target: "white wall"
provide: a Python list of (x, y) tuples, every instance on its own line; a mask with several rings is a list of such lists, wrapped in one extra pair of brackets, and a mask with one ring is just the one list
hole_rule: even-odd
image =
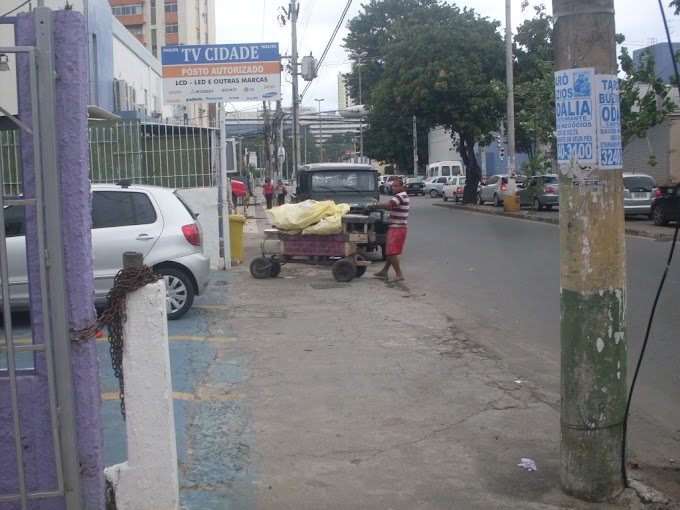
[(433, 163), (441, 161), (463, 161), (457, 149), (454, 147), (450, 132), (445, 130), (443, 127), (438, 127), (428, 132), (428, 147), (429, 163)]
[(136, 104), (143, 104), (147, 115), (151, 115), (155, 111), (161, 112), (162, 100), (162, 66), (142, 44), (119, 22), (114, 17), (113, 22), (113, 48), (114, 78), (125, 81), (136, 90)]

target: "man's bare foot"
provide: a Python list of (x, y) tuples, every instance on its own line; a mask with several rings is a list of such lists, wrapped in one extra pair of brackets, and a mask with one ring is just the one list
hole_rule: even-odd
[(400, 277), (396, 277), (392, 278), (387, 281), (389, 283), (395, 283), (400, 281), (404, 281), (404, 277), (402, 276)]
[(373, 277), (378, 278), (388, 278), (388, 276), (386, 273), (382, 272), (378, 272), (374, 274)]

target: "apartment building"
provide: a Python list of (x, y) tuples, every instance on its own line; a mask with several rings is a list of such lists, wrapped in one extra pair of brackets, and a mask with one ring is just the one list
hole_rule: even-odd
[[(136, 39), (148, 49), (155, 58), (160, 59), (161, 47), (171, 45), (195, 45), (216, 44), (215, 15), (215, 0), (109, 0), (112, 13), (128, 30)], [(214, 104), (188, 104), (164, 109), (163, 116), (172, 122), (200, 126), (216, 126), (216, 110)]]

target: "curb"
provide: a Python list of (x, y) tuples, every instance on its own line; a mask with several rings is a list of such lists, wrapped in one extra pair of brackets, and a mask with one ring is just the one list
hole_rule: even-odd
[[(559, 225), (559, 217), (552, 217), (540, 216), (533, 211), (507, 212), (500, 208), (493, 208), (469, 204), (454, 204), (436, 203), (432, 206), (453, 209), (462, 209), (466, 211), (475, 213), (502, 216), (506, 217), (544, 223)], [(663, 241), (672, 241), (675, 236), (672, 228), (670, 233), (650, 231), (649, 229), (637, 227), (625, 227), (625, 234), (628, 235)], [(663, 227), (653, 227), (657, 229)]]

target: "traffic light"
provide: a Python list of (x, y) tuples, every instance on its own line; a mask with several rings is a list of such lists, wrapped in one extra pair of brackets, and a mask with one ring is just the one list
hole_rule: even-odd
[(505, 148), (503, 147), (502, 146), (499, 150), (499, 156), (501, 161), (503, 161), (505, 158)]

